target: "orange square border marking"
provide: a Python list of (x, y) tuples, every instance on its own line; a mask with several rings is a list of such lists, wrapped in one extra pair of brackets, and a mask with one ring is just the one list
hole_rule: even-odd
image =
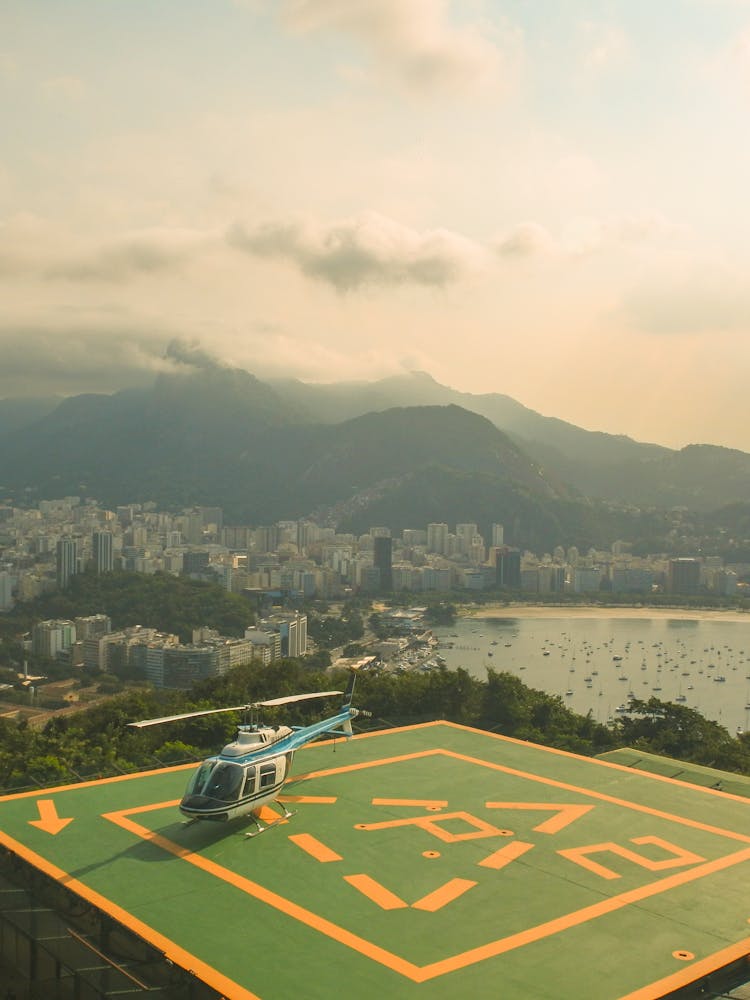
[[(419, 966), (299, 905), (275, 892), (185, 848), (132, 820), (131, 816), (172, 806), (174, 802), (164, 802), (103, 814), (104, 818), (175, 856), (216, 877), (315, 930), (416, 983), (424, 982), (500, 955), (567, 930), (646, 899), (727, 869), (750, 859), (750, 846), (719, 858), (614, 896), (522, 931), (423, 966)], [(340, 774), (429, 757), (444, 756), (633, 810), (750, 845), (750, 836), (727, 830), (603, 793), (441, 748), (436, 748), (318, 771), (309, 772), (291, 779), (289, 783)], [(661, 981), (657, 993), (648, 986), (630, 995), (631, 1000), (647, 1000), (661, 996), (666, 984), (682, 985), (701, 975), (709, 960), (705, 959)], [(712, 958), (728, 962), (746, 955), (750, 949), (750, 937), (717, 952)]]

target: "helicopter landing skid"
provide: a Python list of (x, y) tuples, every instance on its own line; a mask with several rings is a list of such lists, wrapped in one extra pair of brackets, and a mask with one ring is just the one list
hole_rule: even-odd
[(256, 830), (245, 833), (245, 838), (253, 838), (291, 818), (296, 815), (296, 811), (290, 811), (280, 803), (278, 803), (283, 809), (283, 813), (273, 820), (263, 825), (252, 812), (249, 816), (255, 824)]

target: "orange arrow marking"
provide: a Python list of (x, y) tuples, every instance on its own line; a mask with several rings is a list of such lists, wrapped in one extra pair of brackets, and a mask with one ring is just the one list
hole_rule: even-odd
[(73, 821), (72, 818), (60, 818), (57, 813), (55, 802), (50, 799), (41, 799), (36, 801), (39, 811), (40, 819), (28, 821), (30, 824), (47, 833), (55, 835), (65, 828), (69, 823)]

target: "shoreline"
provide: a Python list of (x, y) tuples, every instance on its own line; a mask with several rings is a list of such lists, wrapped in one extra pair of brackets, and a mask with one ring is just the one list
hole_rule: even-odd
[(644, 606), (638, 607), (605, 607), (597, 605), (533, 605), (522, 603), (512, 604), (489, 604), (478, 607), (462, 608), (456, 616), (467, 619), (484, 620), (492, 618), (519, 619), (542, 619), (561, 620), (574, 618), (579, 619), (641, 619), (715, 621), (750, 623), (750, 612), (741, 611), (734, 609), (694, 609), (677, 607), (673, 608)]

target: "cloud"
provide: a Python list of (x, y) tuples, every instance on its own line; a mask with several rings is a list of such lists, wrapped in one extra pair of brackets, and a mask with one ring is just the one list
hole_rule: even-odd
[(302, 34), (330, 30), (356, 37), (368, 51), (377, 70), (415, 91), (425, 93), (478, 89), (498, 84), (520, 48), (519, 36), (509, 30), (500, 45), (490, 39), (487, 24), (455, 24), (449, 19), (447, 0), (286, 0), (283, 9), (284, 21), (293, 30)]
[(138, 233), (125, 234), (117, 240), (88, 251), (51, 262), (45, 270), (45, 277), (78, 281), (105, 281), (120, 282), (139, 275), (147, 275), (179, 268), (195, 255), (208, 240), (206, 236), (191, 230), (167, 229), (152, 229)]
[(164, 357), (164, 341), (137, 324), (111, 317), (111, 321), (87, 325), (63, 322), (55, 327), (39, 324), (6, 324), (0, 328), (0, 342), (2, 346), (2, 363), (0, 367), (0, 397), (11, 396), (57, 394), (69, 395), (87, 392), (105, 393), (147, 384), (158, 372), (175, 370), (175, 361)]
[(184, 366), (204, 370), (209, 370), (226, 367), (218, 358), (202, 348), (197, 340), (186, 340), (182, 338), (173, 338), (167, 345), (164, 357)]
[(549, 254), (557, 251), (557, 243), (545, 227), (535, 222), (522, 222), (497, 238), (493, 243), (494, 248), (502, 257), (513, 258), (524, 258)]
[(559, 236), (555, 236), (544, 226), (534, 221), (526, 221), (518, 224), (496, 237), (491, 243), (492, 248), (504, 259), (526, 259), (542, 257), (572, 258), (613, 249), (619, 247), (644, 245), (685, 236), (689, 228), (671, 222), (662, 215), (646, 213), (611, 217), (603, 219), (578, 217), (568, 221)]
[(454, 233), (440, 229), (420, 233), (375, 213), (364, 213), (358, 217), (327, 226), (304, 223), (269, 223), (250, 230), (238, 223), (230, 228), (226, 238), (231, 246), (259, 257), (279, 257), (289, 259), (307, 276), (327, 282), (343, 292), (369, 285), (389, 286), (411, 284), (440, 287), (456, 281), (477, 262), (483, 251), (478, 245)]

